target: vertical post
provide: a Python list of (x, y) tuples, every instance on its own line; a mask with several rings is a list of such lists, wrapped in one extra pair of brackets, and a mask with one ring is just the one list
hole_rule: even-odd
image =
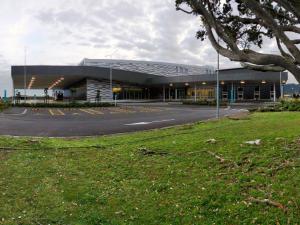
[(26, 103), (26, 98), (27, 92), (26, 88), (27, 90), (27, 70), (26, 66), (27, 62), (26, 56), (27, 58), (27, 50), (25, 46), (24, 51), (24, 103)]
[[(220, 58), (219, 51), (216, 52), (218, 53), (217, 56), (218, 54), (217, 59), (217, 79), (216, 83), (217, 81), (217, 86), (216, 101), (216, 106), (217, 104), (216, 108), (217, 107), (216, 117), (218, 120), (220, 116), (220, 112), (219, 105), (220, 107), (219, 96), (219, 76), (220, 62)], [(219, 43), (219, 39), (218, 37), (218, 41)]]
[(231, 97), (231, 103), (235, 102), (234, 101), (234, 97), (233, 88), (233, 83), (232, 81), (231, 88), (231, 94), (230, 99)]
[(273, 96), (274, 94), (274, 102), (276, 102), (276, 83), (274, 81), (273, 88), (273, 94), (274, 92)]
[(175, 88), (175, 99), (176, 101), (178, 97), (177, 94), (177, 88)]
[(194, 90), (194, 100), (196, 103), (197, 99), (197, 87), (195, 83)]
[(282, 78), (282, 71), (280, 71), (280, 96), (282, 100), (283, 98), (283, 91)]
[(165, 85), (163, 85), (163, 102), (167, 101), (166, 100), (166, 99), (165, 96), (166, 98), (165, 93)]
[(171, 88), (169, 86), (169, 102), (171, 99)]
[(15, 104), (15, 93), (14, 82), (13, 80), (13, 83), (12, 87), (13, 85), (12, 89), (13, 93), (12, 94), (12, 103)]
[(113, 90), (112, 77), (112, 67), (110, 64), (110, 89), (111, 97), (113, 100)]

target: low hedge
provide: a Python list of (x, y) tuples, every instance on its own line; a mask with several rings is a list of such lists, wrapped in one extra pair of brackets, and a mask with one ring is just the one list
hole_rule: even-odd
[[(190, 100), (186, 100), (182, 102), (184, 103), (182, 104), (188, 105), (192, 105), (207, 106), (216, 106), (216, 102), (214, 99), (213, 101), (203, 100), (194, 101)], [(220, 101), (220, 106), (226, 106), (229, 104), (226, 102)]]
[(0, 100), (0, 111), (4, 111), (3, 110), (10, 107), (10, 103)]
[(16, 104), (13, 106), (20, 107), (27, 107), (44, 108), (76, 108), (95, 107), (109, 107), (114, 105), (111, 103), (105, 102), (107, 103), (91, 103), (87, 102), (85, 103), (37, 103), (33, 104), (27, 103), (22, 103)]
[(272, 105), (265, 107), (260, 108), (256, 111), (263, 112), (274, 112), (291, 111), (300, 111), (300, 100), (296, 99), (292, 99), (294, 100), (283, 100), (279, 103), (272, 106)]

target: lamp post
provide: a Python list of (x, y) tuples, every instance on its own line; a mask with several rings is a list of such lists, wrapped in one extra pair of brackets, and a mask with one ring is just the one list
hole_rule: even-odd
[(283, 71), (280, 71), (280, 95), (282, 100), (284, 96), (283, 90), (283, 87), (282, 74)]
[(113, 98), (113, 90), (112, 77), (112, 66), (110, 63), (110, 90), (112, 98)]
[(27, 90), (27, 70), (26, 66), (27, 60), (26, 61), (27, 54), (27, 50), (25, 46), (24, 51), (24, 101), (26, 104), (26, 98), (27, 92), (26, 88)]
[[(219, 94), (219, 77), (220, 61), (220, 55), (218, 49), (217, 51), (217, 64), (216, 79), (217, 84), (216, 103), (216, 118), (219, 119), (220, 115), (220, 109)], [(219, 42), (219, 36), (218, 38), (218, 44)]]

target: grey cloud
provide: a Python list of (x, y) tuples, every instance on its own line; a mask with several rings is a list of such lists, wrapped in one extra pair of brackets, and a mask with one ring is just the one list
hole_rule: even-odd
[[(77, 0), (81, 7), (73, 8), (71, 6), (64, 10), (56, 9), (52, 8), (44, 9), (36, 14), (36, 18), (44, 24), (60, 27), (68, 37), (68, 41), (70, 45), (89, 46), (107, 51), (113, 49), (120, 49), (125, 56), (126, 51), (133, 53), (136, 59), (144, 59), (194, 64), (216, 64), (216, 53), (208, 41), (202, 42), (196, 39), (195, 35), (199, 25), (199, 18), (176, 11), (173, 0), (168, 1), (154, 0), (149, 1), (127, 0), (111, 0), (107, 1), (83, 0)], [(221, 66), (226, 67), (235, 66), (238, 64), (224, 59)], [(271, 46), (270, 41), (265, 44)], [(266, 47), (271, 50), (271, 47)]]

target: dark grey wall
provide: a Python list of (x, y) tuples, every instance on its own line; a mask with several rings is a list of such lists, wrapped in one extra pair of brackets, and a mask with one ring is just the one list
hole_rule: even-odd
[[(31, 77), (35, 75), (36, 79), (33, 88), (37, 88), (41, 89), (48, 87), (61, 77), (65, 77), (62, 83), (55, 88), (66, 89), (85, 78), (88, 78), (98, 80), (109, 80), (110, 76), (110, 69), (106, 68), (86, 66), (26, 66), (27, 78), (27, 84), (29, 84)], [(184, 85), (184, 83), (202, 82), (204, 81), (214, 83), (216, 80), (216, 74), (209, 74), (167, 77), (129, 71), (119, 70), (114, 69), (112, 73), (112, 77), (114, 81), (118, 81), (128, 83), (147, 86), (167, 84), (167, 85), (171, 83)], [(260, 82), (263, 80), (270, 82), (279, 82), (279, 73), (269, 72), (260, 72), (241, 68), (239, 69), (220, 70), (220, 81), (242, 81), (240, 80)], [(24, 88), (24, 66), (12, 66), (12, 77), (15, 88)], [(287, 80), (287, 73), (283, 73), (282, 80)]]

